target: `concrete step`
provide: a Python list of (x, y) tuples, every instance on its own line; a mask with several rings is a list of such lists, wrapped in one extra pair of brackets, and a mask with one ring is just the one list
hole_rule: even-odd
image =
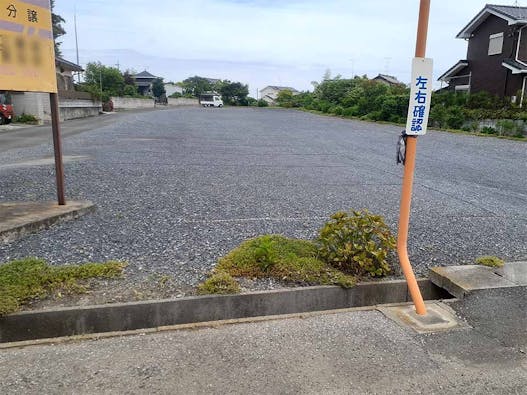
[(430, 281), (434, 284), (446, 290), (451, 294), (458, 298), (462, 298), (469, 293), (474, 291), (495, 288), (502, 288), (522, 286), (527, 286), (527, 261), (523, 262), (515, 262), (507, 263), (501, 268), (492, 268), (478, 265), (453, 266), (432, 268), (430, 272)]

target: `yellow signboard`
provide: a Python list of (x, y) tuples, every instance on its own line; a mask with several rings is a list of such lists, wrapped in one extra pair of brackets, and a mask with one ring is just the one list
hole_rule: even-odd
[(52, 28), (50, 4), (49, 0), (0, 0), (0, 90), (49, 92), (57, 93), (54, 46)]

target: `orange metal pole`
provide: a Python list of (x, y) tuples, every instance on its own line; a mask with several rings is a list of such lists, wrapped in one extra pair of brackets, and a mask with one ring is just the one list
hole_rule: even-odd
[[(411, 203), (415, 162), (417, 140), (417, 136), (409, 136), (406, 140), (406, 154), (401, 197), (400, 212), (397, 246), (400, 263), (407, 282), (409, 291), (415, 306), (417, 315), (426, 315), (426, 308), (419, 288), (408, 256), (407, 245)], [(424, 58), (426, 53), (426, 46), (429, 16), (430, 10), (430, 0), (420, 0), (420, 5), (416, 45), (415, 56)]]

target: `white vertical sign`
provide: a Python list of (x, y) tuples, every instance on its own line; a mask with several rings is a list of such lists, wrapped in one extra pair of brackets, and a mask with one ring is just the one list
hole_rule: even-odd
[(406, 135), (423, 135), (426, 133), (431, 103), (431, 99), (433, 83), (432, 75), (433, 67), (433, 63), (432, 59), (424, 58), (414, 58), (412, 62), (412, 77), (410, 87), (411, 88), (407, 120), (406, 131)]

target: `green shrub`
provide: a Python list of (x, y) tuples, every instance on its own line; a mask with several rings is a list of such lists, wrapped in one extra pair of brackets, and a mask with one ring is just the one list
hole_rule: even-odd
[(257, 103), (257, 106), (260, 107), (268, 107), (268, 102), (263, 99), (259, 99)]
[(358, 113), (358, 107), (356, 106), (351, 106), (353, 107), (348, 107), (343, 109), (343, 114), (341, 115), (349, 117), (356, 116)]
[(465, 117), (461, 108), (459, 107), (452, 107), (448, 109), (448, 112), (445, 120), (446, 122), (446, 126), (453, 129), (460, 129), (463, 125), (465, 121)]
[(496, 126), (499, 131), (499, 134), (503, 136), (507, 136), (511, 137), (512, 136), (516, 137), (518, 135), (523, 135), (523, 132), (522, 127), (519, 126), (515, 121), (507, 119), (505, 119), (497, 121)]
[(168, 96), (168, 98), (182, 98), (183, 96), (183, 94), (179, 92), (174, 92), (174, 93)]
[(365, 211), (338, 212), (331, 216), (331, 220), (327, 222), (321, 230), (316, 242), (319, 255), (324, 261), (336, 268), (350, 274), (360, 276), (367, 274), (374, 277), (387, 275), (392, 271), (388, 260), (390, 253), (394, 250), (396, 243), (393, 235), (381, 216), (373, 215)]
[(34, 115), (22, 113), (21, 115), (15, 117), (14, 120), (15, 123), (36, 124), (38, 124), (39, 120)]
[(328, 113), (331, 106), (332, 105), (328, 102), (324, 101), (320, 101), (318, 105), (318, 110), (324, 112), (324, 113)]
[(495, 128), (486, 126), (488, 127), (484, 127), (481, 129), (481, 133), (484, 134), (494, 135), (498, 134), (498, 132)]
[(336, 115), (341, 116), (343, 113), (343, 107), (339, 105), (339, 106), (332, 107), (331, 113)]
[(441, 103), (431, 107), (429, 118), (429, 125), (440, 128), (445, 128), (447, 125), (446, 121), (448, 114), (448, 109)]
[(123, 95), (129, 97), (134, 97), (138, 95), (137, 87), (134, 85), (125, 85), (123, 91)]
[(204, 295), (205, 294), (234, 294), (240, 292), (240, 287), (238, 283), (232, 276), (222, 271), (214, 274), (198, 286), (198, 294)]
[(371, 112), (366, 115), (369, 120), (377, 121), (382, 120), (384, 120), (382, 114), (383, 113), (379, 110), (375, 111), (373, 111)]
[(501, 259), (495, 256), (483, 256), (476, 259), (476, 263), (482, 265), (490, 267), (494, 267), (498, 268), (503, 266), (505, 262)]

